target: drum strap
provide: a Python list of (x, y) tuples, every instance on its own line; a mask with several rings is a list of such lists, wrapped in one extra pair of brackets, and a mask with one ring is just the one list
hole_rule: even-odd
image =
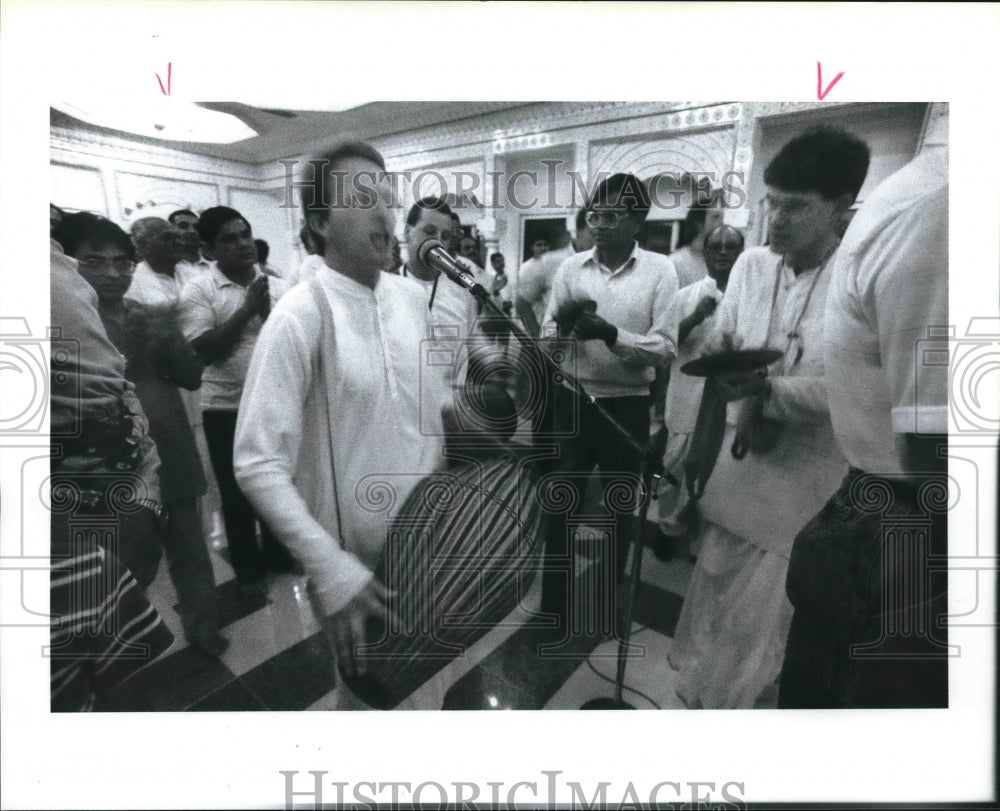
[(337, 536), (342, 547), (345, 545), (339, 500), (339, 494), (335, 470), (335, 454), (333, 424), (329, 394), (329, 376), (327, 366), (333, 362), (336, 345), (333, 330), (333, 312), (328, 299), (318, 277), (314, 276), (308, 283), (320, 313), (320, 332), (318, 352), (319, 384), (326, 415), (330, 448), (331, 477), (333, 482), (333, 492), (337, 526)]

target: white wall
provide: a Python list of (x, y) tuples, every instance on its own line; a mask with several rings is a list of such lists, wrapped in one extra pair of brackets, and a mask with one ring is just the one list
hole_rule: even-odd
[[(727, 221), (746, 229), (750, 244), (756, 244), (760, 221), (756, 208), (763, 195), (762, 169), (783, 143), (807, 125), (823, 119), (847, 126), (869, 142), (874, 157), (862, 196), (913, 156), (923, 121), (925, 104), (695, 103), (657, 103), (591, 102), (536, 105), (372, 140), (385, 157), (390, 172), (439, 171), (452, 193), (457, 172), (472, 172), (482, 180), (474, 193), (487, 208), (459, 212), (465, 225), (474, 225), (485, 236), (488, 251), (500, 250), (516, 268), (526, 217), (573, 216), (573, 171), (589, 189), (600, 172), (630, 171), (645, 179), (663, 172), (713, 171), (717, 179), (734, 168), (745, 173), (746, 205), (726, 212)], [(277, 160), (257, 165), (212, 159), (114, 138), (56, 129), (51, 131), (52, 201), (65, 207), (97, 210), (125, 225), (136, 217), (188, 207), (198, 211), (222, 203), (243, 210), (257, 233), (271, 244), (272, 264), (283, 270), (296, 265), (302, 256), (297, 234), (302, 222), (297, 193), (286, 208), (286, 169)], [(517, 170), (537, 171), (542, 186), (536, 206), (518, 207), (507, 200), (506, 180)], [(398, 234), (413, 192), (403, 183)], [(659, 211), (652, 217), (674, 219), (684, 212)], [(438, 192), (438, 185), (428, 179), (424, 192)], [(554, 182), (555, 206), (547, 184), (550, 174)], [(559, 160), (554, 170), (543, 161)]]
[(828, 123), (843, 127), (865, 141), (871, 150), (871, 161), (867, 177), (858, 197), (858, 206), (882, 182), (912, 159), (915, 154), (924, 123), (927, 107), (925, 103), (887, 103), (856, 105), (828, 109), (806, 110), (787, 115), (757, 117), (756, 145), (747, 189), (748, 205), (753, 213), (752, 244), (762, 243), (762, 201), (766, 190), (763, 180), (764, 169), (785, 143), (813, 124)]
[(53, 128), (50, 139), (50, 201), (68, 210), (87, 210), (102, 214), (126, 228), (137, 219), (147, 216), (165, 216), (180, 208), (189, 208), (198, 213), (211, 206), (228, 205), (240, 210), (248, 219), (256, 235), (266, 239), (271, 247), (271, 264), (283, 269), (297, 261), (293, 253), (291, 212), (281, 207), (284, 192), (265, 181), (263, 168), (249, 164), (209, 158), (139, 143), (128, 139)]

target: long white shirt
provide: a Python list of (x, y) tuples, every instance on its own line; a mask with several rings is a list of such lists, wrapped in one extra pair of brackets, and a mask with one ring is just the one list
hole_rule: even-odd
[[(704, 386), (704, 378), (687, 375), (680, 371), (683, 365), (701, 356), (704, 343), (713, 334), (716, 318), (713, 312), (692, 329), (679, 349), (671, 365), (670, 376), (665, 400), (664, 423), (671, 435), (694, 433)], [(714, 279), (706, 275), (703, 279), (680, 290), (675, 301), (675, 318), (678, 324), (692, 313), (703, 298), (710, 297), (718, 302), (723, 298)]]
[(948, 433), (948, 339), (929, 339), (928, 327), (948, 331), (948, 155), (946, 146), (933, 145), (876, 189), (857, 213), (844, 237), (838, 262), (833, 269), (827, 312), (826, 364), (830, 390), (830, 406), (837, 442), (853, 466), (875, 475), (894, 475), (904, 472), (894, 442), (900, 433)]
[[(421, 364), (421, 346), (428, 333), (427, 305), (423, 291), (411, 281), (384, 272), (373, 290), (333, 270), (317, 274), (333, 313), (333, 348), (321, 347), (321, 315), (309, 284), (299, 284), (276, 305), (259, 336), (247, 376), (237, 424), (234, 458), (236, 479), (260, 516), (296, 556), (309, 576), (327, 613), (339, 611), (368, 583), (385, 547), (387, 525), (416, 483), (442, 465), (442, 429), (440, 410), (439, 374)], [(325, 362), (330, 410), (319, 385), (321, 362)]]
[[(473, 295), (443, 274), (439, 274), (436, 279), (425, 280), (415, 277), (405, 264), (401, 270), (401, 275), (419, 286), (424, 292), (430, 328), (430, 340), (424, 342), (424, 364), (439, 366), (448, 385), (460, 385), (464, 383), (467, 375), (470, 346), (468, 338), (483, 335), (478, 327), (477, 302)], [(477, 266), (463, 259), (460, 263), (469, 270)], [(447, 402), (453, 402), (446, 391)]]
[(180, 262), (175, 267), (175, 272), (173, 276), (154, 271), (147, 261), (137, 264), (130, 286), (123, 297), (147, 306), (157, 307), (173, 305), (178, 302), (182, 288), (187, 282), (201, 274), (202, 270), (197, 270), (190, 263)]
[(629, 258), (621, 268), (607, 269), (598, 260), (597, 249), (572, 255), (564, 261), (556, 272), (542, 327), (542, 337), (554, 335), (556, 330), (555, 316), (561, 305), (568, 300), (592, 300), (597, 302), (597, 314), (618, 328), (617, 342), (610, 348), (601, 340), (576, 341), (576, 358), (568, 358), (562, 367), (576, 376), (589, 394), (598, 398), (648, 395), (656, 366), (665, 367), (676, 353), (678, 325), (674, 317), (673, 303), (678, 291), (677, 278), (672, 262), (665, 256), (643, 250), (635, 245)]
[(313, 254), (308, 254), (302, 261), (297, 268), (290, 270), (284, 278), (290, 286), (294, 286), (303, 281), (307, 281), (313, 277), (318, 272), (326, 267), (324, 256)]
[[(700, 503), (705, 517), (760, 547), (787, 557), (796, 534), (823, 506), (847, 472), (847, 465), (835, 444), (830, 421), (824, 374), (824, 312), (835, 255), (829, 258), (826, 267), (806, 269), (797, 276), (767, 247), (748, 249), (735, 261), (723, 300), (716, 313), (715, 337), (727, 332), (740, 338), (744, 349), (771, 347), (787, 354), (767, 370), (773, 388), (764, 410), (765, 416), (778, 421), (782, 427), (776, 447), (760, 455), (751, 450), (741, 461), (733, 458), (731, 452), (740, 401), (729, 404), (728, 425), (720, 454)], [(797, 327), (801, 340), (790, 340), (787, 334)]]
[(690, 246), (686, 246), (671, 253), (670, 258), (673, 262), (677, 272), (679, 285), (683, 288), (696, 282), (708, 275), (707, 265), (703, 255), (694, 252)]

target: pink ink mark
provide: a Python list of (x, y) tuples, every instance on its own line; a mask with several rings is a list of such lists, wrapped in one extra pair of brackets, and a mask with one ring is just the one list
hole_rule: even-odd
[(172, 62), (168, 62), (167, 80), (166, 89), (164, 86), (162, 79), (158, 73), (154, 74), (156, 77), (162, 93), (167, 96), (171, 96), (172, 66)]
[(823, 85), (821, 63), (817, 61), (817, 94), (820, 101), (824, 100), (825, 97), (843, 76), (845, 72), (839, 72), (836, 76), (824, 90)]

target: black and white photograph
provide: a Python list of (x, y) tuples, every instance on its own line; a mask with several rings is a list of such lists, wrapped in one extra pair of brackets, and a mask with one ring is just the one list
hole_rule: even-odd
[[(866, 13), (846, 3), (841, 17), (808, 17), (809, 5), (623, 6), (603, 47), (595, 41), (605, 4), (476, 4), (225, 3), (91, 6), (94, 35), (70, 26), (88, 6), (50, 5), (59, 71), (71, 55), (94, 54), (65, 84), (49, 69), (32, 102), (32, 175), (4, 158), (3, 250), (22, 241), (5, 265), (30, 260), (33, 290), (3, 296), (4, 658), (33, 657), (4, 676), (5, 727), (19, 709), (43, 720), (32, 736), (53, 739), (46, 770), (59, 773), (65, 756), (94, 784), (74, 796), (51, 785), (35, 796), (19, 784), (8, 807), (501, 807), (755, 807), (766, 802), (969, 801), (990, 799), (995, 732), (996, 437), (1000, 421), (999, 171), (983, 151), (998, 131), (995, 106), (959, 81), (960, 59), (996, 68), (996, 55), (961, 48), (938, 85), (909, 76), (894, 95), (887, 65), (930, 34), (913, 19), (880, 61), (829, 44), (744, 55), (714, 38), (728, 18), (788, 14), (789, 36), (828, 24), (847, 35)], [(965, 5), (953, 28), (980, 38), (1000, 28), (998, 14)], [(42, 196), (49, 202), (49, 271), (40, 255)], [(217, 35), (246, 11), (244, 48)], [(942, 740), (967, 736), (946, 765), (931, 766)], [(12, 216), (16, 183), (31, 186), (32, 209)], [(663, 22), (664, 53), (651, 57), (650, 22)], [(690, 77), (695, 55), (731, 62)], [(27, 6), (16, 4), (7, 21), (28, 27)], [(758, 60), (772, 84), (748, 85)], [(939, 3), (907, 8), (931, 21)], [(131, 56), (115, 69), (114, 42)]]

